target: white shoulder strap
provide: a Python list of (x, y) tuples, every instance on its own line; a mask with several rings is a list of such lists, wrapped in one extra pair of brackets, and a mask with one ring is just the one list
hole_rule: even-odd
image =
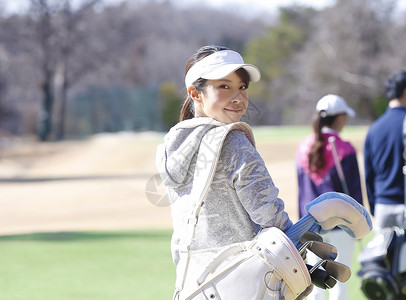
[(252, 144), (255, 146), (253, 135), (251, 129), (248, 124), (241, 122), (215, 127), (207, 132), (203, 138), (200, 145), (194, 173), (193, 184), (191, 195), (191, 199), (195, 200), (186, 225), (186, 230), (180, 241), (180, 259), (177, 266), (176, 291), (182, 290), (186, 276), (186, 274), (190, 257), (190, 247), (194, 238), (195, 230), (198, 220), (199, 213), (212, 181), (215, 173), (222, 146), (227, 135), (232, 130), (239, 130), (243, 131)]
[(254, 146), (255, 145), (251, 128), (245, 123), (240, 122), (216, 127), (206, 133), (201, 142), (198, 155), (194, 174), (193, 185), (191, 193), (193, 199), (197, 199), (190, 218), (197, 219), (202, 205), (207, 193), (213, 179), (224, 141), (229, 132), (237, 129), (243, 131)]

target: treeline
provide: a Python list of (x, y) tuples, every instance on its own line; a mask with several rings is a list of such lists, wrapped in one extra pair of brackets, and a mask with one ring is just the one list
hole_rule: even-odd
[(248, 62), (252, 62), (260, 67), (263, 77), (260, 83), (250, 86), (251, 105), (247, 121), (253, 124), (308, 124), (316, 100), (325, 93), (339, 93), (357, 110), (359, 118), (352, 122), (365, 123), (375, 119), (387, 104), (383, 96), (383, 83), (389, 73), (405, 66), (406, 56), (404, 51), (405, 13), (397, 11), (397, 1), (379, 0), (360, 1), (356, 0), (338, 0), (335, 6), (319, 11), (310, 8), (294, 6), (282, 8), (274, 20), (248, 20), (229, 12), (205, 8), (177, 8), (169, 2), (126, 2), (108, 7), (99, 0), (82, 0), (75, 7), (70, 0), (27, 0), (30, 9), (20, 14), (8, 15), (0, 11), (0, 132), (11, 134), (37, 134), (41, 140), (58, 139), (81, 136), (98, 132), (128, 130), (165, 130), (175, 123), (185, 92), (183, 84), (184, 67), (188, 58), (203, 45), (218, 44), (240, 51)]

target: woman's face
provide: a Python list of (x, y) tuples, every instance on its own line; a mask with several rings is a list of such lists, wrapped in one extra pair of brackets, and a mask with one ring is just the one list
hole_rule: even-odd
[(347, 114), (339, 114), (336, 119), (335, 124), (332, 124), (337, 128), (332, 128), (334, 129), (338, 132), (341, 132), (342, 130), (345, 126), (347, 122)]
[(248, 104), (247, 84), (243, 82), (236, 72), (234, 72), (224, 78), (216, 80), (207, 80), (203, 92), (198, 92), (198, 97), (193, 99), (195, 102), (196, 116), (210, 117), (218, 121), (228, 124), (239, 121), (246, 111)]

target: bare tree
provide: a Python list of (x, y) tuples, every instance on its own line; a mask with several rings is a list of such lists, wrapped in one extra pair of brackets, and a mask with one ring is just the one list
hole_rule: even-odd
[[(358, 108), (359, 118), (372, 119), (376, 118), (375, 104), (376, 98), (382, 95), (384, 80), (390, 71), (390, 60), (395, 53), (401, 57), (406, 55), (394, 52), (393, 44), (387, 38), (392, 35), (394, 21), (393, 14), (396, 1), (373, 0), (362, 2), (355, 0), (339, 0), (334, 7), (328, 8), (320, 12), (314, 20), (314, 32), (308, 40), (304, 50), (296, 54), (292, 69), (295, 73), (299, 83), (298, 88), (298, 100), (296, 104), (300, 107), (305, 106), (314, 107), (315, 103), (323, 94), (332, 93), (338, 93), (348, 100), (352, 106)], [(299, 116), (296, 120), (304, 120), (310, 118), (311, 110), (305, 115)]]
[[(57, 125), (56, 138), (61, 140), (65, 134), (65, 123), (67, 96), (68, 90), (72, 84), (76, 82), (87, 72), (94, 69), (94, 65), (86, 63), (86, 60), (79, 64), (74, 64), (73, 60), (78, 58), (73, 57), (77, 54), (75, 50), (85, 45), (88, 37), (84, 33), (84, 29), (80, 26), (85, 16), (100, 0), (89, 0), (81, 3), (77, 9), (72, 8), (70, 0), (65, 0), (63, 6), (61, 13), (60, 38), (60, 58), (59, 58), (56, 70), (56, 91), (58, 92), (60, 108)], [(91, 52), (91, 48), (87, 50)]]
[[(59, 1), (45, 0), (30, 0), (30, 13), (34, 25), (40, 58), (40, 67), (42, 74), (42, 81), (40, 85), (43, 96), (39, 127), (39, 138), (43, 141), (48, 139), (53, 127), (53, 119), (57, 120), (56, 136), (58, 139), (63, 138), (64, 134), (65, 115), (67, 94), (68, 90), (73, 82), (78, 79), (80, 74), (89, 68), (86, 63), (82, 64), (74, 63), (75, 49), (87, 40), (83, 34), (83, 28), (80, 28), (80, 24), (87, 12), (91, 11), (94, 6), (100, 0), (90, 0), (82, 2), (77, 8), (73, 8), (70, 0)], [(59, 104), (59, 113), (57, 118), (53, 118), (53, 113), (55, 104)], [(80, 66), (79, 71), (71, 66)]]
[(50, 4), (48, 0), (31, 0), (31, 7), (30, 11), (33, 19), (34, 27), (38, 43), (40, 55), (40, 60), (39, 62), (42, 73), (42, 80), (40, 86), (43, 95), (42, 106), (40, 116), (38, 133), (40, 140), (44, 141), (48, 139), (52, 129), (52, 120), (54, 101), (54, 80), (57, 58), (57, 51), (54, 50), (58, 48), (58, 38), (56, 29), (53, 23), (53, 19), (58, 7)]

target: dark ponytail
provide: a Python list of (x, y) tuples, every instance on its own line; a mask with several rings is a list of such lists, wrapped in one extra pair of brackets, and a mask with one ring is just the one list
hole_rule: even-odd
[[(209, 55), (219, 51), (228, 50), (228, 48), (220, 46), (204, 46), (197, 51), (188, 61), (185, 68), (185, 76), (190, 68), (196, 63), (205, 57)], [(194, 103), (189, 94), (187, 94), (180, 113), (179, 117), (179, 121), (182, 121), (193, 118), (195, 114), (194, 109)], [(200, 78), (193, 83), (193, 84), (198, 91), (203, 91), (205, 84), (207, 80)]]
[(190, 96), (191, 95), (187, 95), (187, 97), (184, 102), (182, 106), (179, 118), (179, 121), (183, 121), (188, 119), (192, 119), (194, 116), (194, 106), (193, 101)]
[(325, 163), (324, 154), (325, 145), (324, 138), (322, 132), (322, 127), (331, 127), (338, 115), (329, 116), (325, 116), (325, 111), (321, 111), (315, 113), (313, 120), (313, 130), (315, 134), (315, 139), (313, 144), (309, 152), (308, 156), (309, 168), (310, 172), (316, 172), (324, 167)]

